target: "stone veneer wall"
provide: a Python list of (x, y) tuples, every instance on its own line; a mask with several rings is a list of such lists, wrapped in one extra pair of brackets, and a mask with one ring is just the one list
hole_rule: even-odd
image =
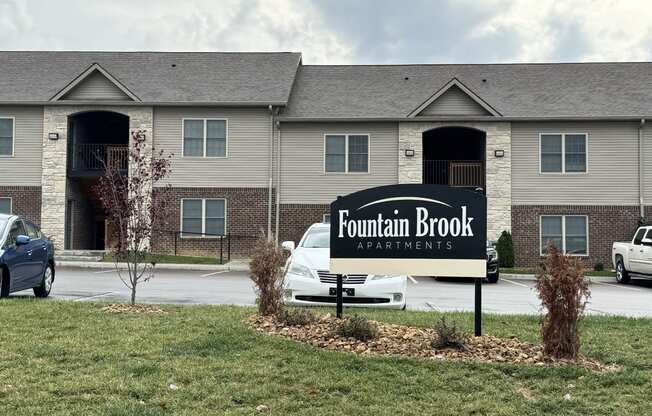
[(40, 226), (41, 216), (41, 186), (0, 186), (0, 197), (8, 197), (12, 199), (12, 213), (18, 215), (22, 215), (36, 224)]
[[(42, 166), (42, 185), (41, 226), (45, 234), (51, 236), (57, 249), (64, 249), (67, 169), (68, 117), (77, 113), (88, 111), (111, 111), (126, 115), (130, 118), (129, 125), (131, 131), (140, 129), (145, 131), (148, 140), (152, 140), (153, 112), (153, 107), (120, 106), (74, 105), (44, 106), (44, 116)], [(48, 140), (49, 133), (59, 133), (59, 140)]]
[[(486, 132), (486, 192), (488, 205), (487, 234), (489, 239), (497, 239), (503, 230), (511, 230), (511, 122), (462, 122), (456, 123), (442, 122), (410, 121), (399, 123), (399, 152), (398, 156), (399, 168), (399, 183), (422, 183), (423, 133), (429, 130), (442, 127), (467, 127), (481, 130)], [(504, 150), (504, 157), (498, 159), (494, 155), (494, 150)], [(416, 154), (412, 157), (405, 157), (405, 149), (412, 149)]]
[[(587, 215), (589, 223), (588, 235), (589, 245), (588, 256), (581, 257), (587, 267), (592, 267), (599, 262), (604, 264), (605, 268), (611, 268), (611, 260), (612, 242), (617, 241), (630, 241), (639, 223), (639, 206), (541, 206), (520, 205), (512, 207), (512, 232), (515, 256), (515, 266), (520, 267), (535, 267), (546, 259), (540, 255), (540, 215)], [(650, 223), (652, 219), (652, 207), (646, 207), (646, 222)]]
[[(236, 258), (250, 256), (253, 245), (257, 237), (267, 231), (267, 222), (268, 188), (203, 188), (175, 187), (171, 189), (172, 205), (172, 211), (169, 224), (163, 227), (159, 224), (158, 229), (167, 228), (168, 232), (159, 234), (153, 239), (152, 248), (154, 252), (173, 254), (175, 246), (175, 237), (173, 232), (181, 229), (181, 200), (187, 198), (222, 198), (226, 199), (226, 231), (231, 240), (231, 255)], [(218, 238), (184, 238), (176, 237), (177, 254), (186, 255), (219, 256), (220, 252), (220, 242)], [(224, 239), (222, 249), (225, 258), (227, 254), (227, 243)]]

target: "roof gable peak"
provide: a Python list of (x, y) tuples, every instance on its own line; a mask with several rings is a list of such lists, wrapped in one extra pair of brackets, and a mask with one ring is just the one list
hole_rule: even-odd
[(141, 100), (125, 86), (99, 64), (94, 62), (92, 65), (76, 77), (67, 85), (53, 96), (49, 101), (57, 101), (69, 99), (74, 100), (80, 99), (72, 96), (74, 92), (84, 87), (86, 83), (94, 82), (98, 86), (109, 92), (109, 96), (103, 97), (95, 97), (91, 96), (86, 98), (92, 100), (109, 100), (113, 99), (118, 100), (127, 100), (140, 102)]
[[(407, 115), (409, 119), (420, 115), (430, 108), (432, 108), (438, 104), (445, 106), (449, 106), (445, 103), (441, 102), (445, 100), (454, 100), (473, 111), (477, 113), (482, 113), (482, 115), (501, 116), (501, 114), (465, 85), (458, 78), (454, 77), (421, 104)], [(452, 113), (441, 115), (454, 115)], [(454, 98), (450, 97), (453, 95), (458, 96)], [(469, 115), (481, 115), (479, 114), (466, 114)]]

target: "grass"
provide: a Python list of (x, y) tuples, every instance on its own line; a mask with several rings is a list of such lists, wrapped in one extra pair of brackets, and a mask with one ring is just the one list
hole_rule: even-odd
[[(255, 407), (265, 403), (275, 415), (402, 415), (425, 414), (450, 415), (652, 415), (652, 320), (611, 317), (588, 317), (584, 323), (583, 352), (607, 362), (621, 364), (624, 369), (619, 373), (594, 374), (577, 367), (545, 368), (524, 365), (438, 362), (396, 358), (367, 357), (318, 350), (310, 346), (257, 333), (243, 323), (253, 309), (223, 306), (164, 306), (165, 315), (133, 315), (111, 314), (100, 311), (100, 304), (37, 300), (15, 297), (0, 301), (0, 415), (60, 415), (256, 415)], [(538, 342), (538, 317), (485, 315), (485, 333)], [(380, 321), (431, 327), (441, 315), (436, 313), (366, 310), (357, 313)], [(446, 314), (467, 330), (472, 329), (472, 314)], [(568, 392), (572, 400), (563, 399)], [(176, 383), (178, 390), (168, 388)]]
[[(537, 272), (535, 268), (501, 268), (500, 271), (501, 273), (510, 274), (536, 274)], [(615, 277), (615, 272), (608, 270), (598, 271), (590, 270), (586, 270), (585, 273), (586, 276), (597, 277)]]
[[(212, 265), (221, 264), (219, 258), (220, 257), (192, 256), (185, 256), (151, 253), (146, 256), (146, 262), (181, 264), (205, 264)], [(107, 253), (102, 260), (104, 262), (113, 262), (113, 256)]]

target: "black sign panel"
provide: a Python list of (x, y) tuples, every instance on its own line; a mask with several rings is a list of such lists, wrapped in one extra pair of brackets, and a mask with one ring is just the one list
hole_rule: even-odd
[(436, 274), (452, 276), (484, 276), (486, 272), (486, 198), (482, 193), (439, 185), (407, 184), (378, 187), (364, 190), (339, 198), (331, 204), (331, 228), (330, 239), (331, 273), (365, 273)]

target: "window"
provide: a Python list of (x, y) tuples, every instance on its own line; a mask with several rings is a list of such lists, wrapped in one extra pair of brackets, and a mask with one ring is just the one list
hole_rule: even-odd
[(540, 169), (541, 173), (583, 173), (587, 172), (587, 134), (540, 134)]
[(222, 199), (183, 199), (181, 208), (182, 212), (182, 224), (181, 229), (183, 237), (215, 237), (219, 235), (225, 235), (226, 227), (226, 200)]
[(646, 231), (644, 230), (646, 229), (639, 229), (634, 238), (633, 244), (636, 245), (641, 245), (642, 240), (644, 237)]
[(324, 168), (326, 173), (368, 173), (369, 169), (369, 136), (356, 134), (346, 135), (325, 135), (325, 155)]
[(568, 215), (564, 216), (558, 215), (547, 215), (540, 218), (540, 251), (543, 256), (546, 252), (547, 247), (550, 242), (565, 253), (573, 255), (588, 255), (588, 217), (584, 215)]
[(227, 121), (222, 119), (183, 119), (183, 156), (188, 157), (227, 157)]
[(11, 118), (0, 118), (0, 156), (13, 156), (14, 129), (14, 120)]
[(0, 213), (5, 214), (11, 214), (12, 208), (12, 200), (11, 198), (3, 197), (5, 198), (0, 198)]
[(39, 236), (38, 229), (34, 224), (29, 221), (24, 221), (24, 225), (26, 229), (27, 233), (31, 240), (37, 239), (41, 238)]
[(26, 235), (22, 220), (16, 220), (11, 226), (5, 245), (7, 247), (14, 246), (16, 242), (17, 237), (20, 235)]

